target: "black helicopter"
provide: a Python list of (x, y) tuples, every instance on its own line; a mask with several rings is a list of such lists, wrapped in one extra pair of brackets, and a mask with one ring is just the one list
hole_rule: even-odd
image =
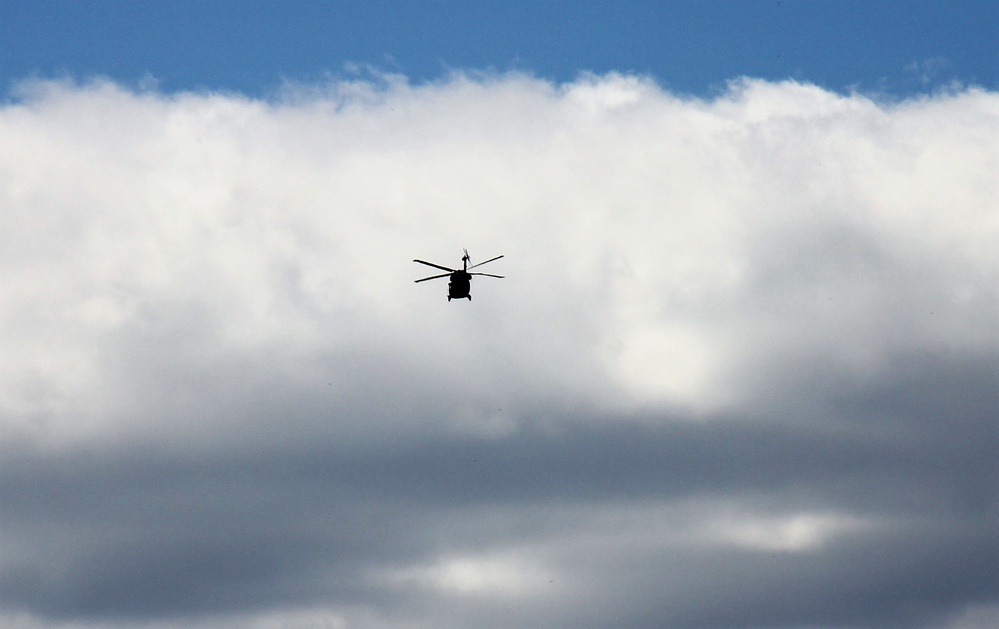
[(503, 255), (492, 258), (483, 262), (468, 266), (470, 258), (466, 248), (462, 258), (463, 266), (461, 270), (453, 269), (436, 264), (417, 259), (412, 260), (415, 262), (446, 271), (446, 273), (423, 278), (415, 281), (417, 283), (449, 276), (448, 291), (448, 300), (466, 298), (471, 301), (470, 288), (471, 276), (475, 275), (499, 278), (503, 278), (504, 276), (478, 272), (468, 272), (472, 269), (504, 257)]

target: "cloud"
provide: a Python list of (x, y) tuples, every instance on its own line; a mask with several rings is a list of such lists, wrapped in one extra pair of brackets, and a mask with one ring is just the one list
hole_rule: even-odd
[(913, 79), (919, 82), (924, 89), (932, 84), (936, 83), (940, 74), (951, 68), (951, 64), (945, 57), (933, 57), (917, 62), (912, 62), (905, 67), (905, 72)]
[[(23, 83), (0, 110), (0, 544), (0, 622), (18, 628), (355, 627), (951, 627), (991, 626), (999, 613), (996, 470), (999, 351), (999, 199), (993, 179), (999, 160), (999, 95), (971, 88), (888, 104), (795, 82), (736, 81), (712, 101), (678, 97), (642, 77), (610, 74), (557, 85), (525, 75), (457, 75), (418, 87), (397, 76), (294, 86), (269, 102), (230, 94), (138, 92), (107, 81)], [(447, 303), (445, 280), (414, 285), (423, 274), (413, 257), (457, 266), (463, 248), (506, 279), (474, 278), (472, 302)]]

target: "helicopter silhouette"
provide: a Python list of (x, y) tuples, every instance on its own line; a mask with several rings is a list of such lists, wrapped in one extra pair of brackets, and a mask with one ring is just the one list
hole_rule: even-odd
[(448, 289), (448, 300), (466, 298), (471, 301), (470, 288), (470, 280), (473, 275), (501, 278), (505, 276), (476, 272), (468, 272), (472, 269), (504, 257), (503, 255), (497, 256), (483, 262), (468, 266), (470, 258), (466, 248), (462, 258), (463, 268), (459, 270), (417, 259), (412, 260), (415, 262), (446, 271), (448, 272), (416, 280), (417, 283), (449, 276)]

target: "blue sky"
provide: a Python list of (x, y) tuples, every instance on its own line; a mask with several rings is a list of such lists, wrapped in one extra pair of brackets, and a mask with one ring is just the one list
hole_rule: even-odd
[[(0, 256), (0, 627), (22, 629), (515, 629), (530, 627), (661, 629), (979, 629), (999, 627), (999, 479), (997, 431), (999, 355), (999, 102), (995, 2), (397, 2), (0, 2)], [(448, 300), (447, 281), (413, 260), (459, 268), (464, 248), (495, 277), (474, 277), (468, 299)]]
[(400, 72), (415, 81), (434, 80), (454, 69), (522, 70), (560, 82), (573, 80), (581, 71), (646, 73), (674, 91), (706, 95), (737, 76), (808, 81), (838, 91), (852, 89), (902, 95), (925, 90), (953, 80), (994, 88), (999, 80), (999, 8), (989, 0), (927, 1), (779, 1), (740, 2), (552, 1), (418, 2), (214, 1), (140, 2), (118, 1), (77, 2), (6, 0), (0, 4), (0, 78), (6, 83), (31, 76), (50, 78), (67, 74), (79, 78), (102, 75), (130, 83), (152, 75), (166, 91), (197, 89), (228, 90), (255, 95), (266, 94), (286, 78), (310, 82), (329, 74), (340, 75), (348, 63), (370, 64), (380, 70)]

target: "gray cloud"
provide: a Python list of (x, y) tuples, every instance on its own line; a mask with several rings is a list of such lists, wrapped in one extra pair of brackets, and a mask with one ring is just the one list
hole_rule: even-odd
[[(986, 627), (999, 613), (996, 452), (999, 447), (999, 262), (995, 254), (999, 97), (973, 88), (889, 105), (796, 83), (737, 82), (711, 102), (679, 98), (640, 78), (610, 75), (559, 86), (521, 75), (458, 77), (415, 88), (401, 79), (294, 87), (273, 103), (233, 95), (136, 93), (107, 82), (26, 84), (0, 111), (0, 269), (0, 621), (17, 628), (354, 627)], [(414, 257), (456, 265), (463, 246), (478, 260), (505, 253), (492, 267), (505, 280), (475, 279), (472, 303), (446, 303), (444, 282), (415, 285)]]

